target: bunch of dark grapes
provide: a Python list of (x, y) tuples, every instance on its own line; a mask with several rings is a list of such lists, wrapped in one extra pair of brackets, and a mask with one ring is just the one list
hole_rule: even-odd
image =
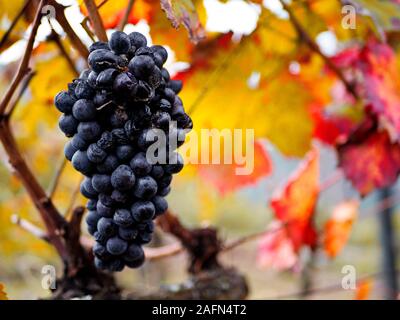
[[(126, 266), (133, 268), (140, 266), (145, 260), (142, 245), (150, 242), (154, 227), (153, 219), (167, 210), (168, 205), (164, 197), (169, 193), (172, 175), (179, 172), (183, 167), (182, 157), (172, 149), (179, 147), (183, 142), (186, 131), (192, 128), (192, 122), (189, 116), (185, 113), (181, 99), (177, 95), (182, 87), (182, 82), (171, 79), (167, 70), (163, 67), (168, 55), (166, 50), (161, 45), (147, 46), (146, 38), (136, 31), (128, 35), (117, 31), (112, 34), (109, 42), (96, 42), (91, 45), (88, 59), (89, 69), (83, 71), (80, 76), (68, 85), (68, 90), (58, 93), (55, 99), (55, 106), (63, 113), (59, 121), (59, 126), (66, 136), (71, 138), (65, 146), (65, 156), (85, 178), (81, 185), (81, 193), (88, 199), (87, 206), (88, 212), (86, 220), (89, 233), (96, 239), (93, 249), (95, 264), (98, 268), (114, 271), (120, 271)], [(178, 143), (172, 143), (170, 138), (165, 139), (165, 153), (169, 155), (165, 163), (155, 164), (148, 160), (146, 152), (153, 141), (149, 141), (149, 131), (159, 129), (179, 137)], [(178, 124), (172, 126), (171, 122)]]

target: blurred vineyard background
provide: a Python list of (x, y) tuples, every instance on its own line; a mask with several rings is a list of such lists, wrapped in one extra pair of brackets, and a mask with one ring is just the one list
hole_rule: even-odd
[[(283, 248), (287, 239), (268, 239), (269, 233), (220, 255), (225, 264), (237, 267), (249, 280), (250, 298), (298, 298), (307, 265), (312, 261), (309, 278), (315, 291), (308, 294), (309, 298), (331, 299), (384, 298), (385, 284), (381, 273), (382, 255), (379, 215), (388, 207), (394, 210), (393, 230), (400, 230), (400, 219), (397, 213), (398, 175), (400, 164), (397, 147), (397, 133), (400, 127), (400, 0), (354, 0), (350, 1), (326, 0), (259, 1), (173, 0), (175, 13), (188, 27), (173, 28), (157, 0), (134, 0), (124, 31), (143, 31), (151, 43), (168, 46), (169, 56), (167, 67), (173, 77), (185, 83), (181, 94), (185, 107), (193, 119), (195, 132), (205, 128), (253, 128), (256, 134), (255, 170), (251, 176), (234, 176), (235, 165), (189, 165), (174, 179), (168, 199), (171, 211), (179, 216), (186, 227), (212, 225), (218, 228), (222, 239), (229, 240), (268, 230), (271, 221), (283, 220), (281, 210), (270, 204), (280, 189), (300, 179), (302, 167), (312, 160), (315, 170), (296, 187), (296, 195), (289, 199), (285, 212), (296, 206), (311, 220), (319, 238), (311, 244), (304, 239), (294, 248)], [(85, 67), (85, 61), (57, 21), (43, 18), (36, 40), (31, 63), (33, 73), (27, 89), (19, 100), (12, 117), (12, 129), (25, 158), (41, 184), (49, 192), (60, 211), (69, 216), (72, 207), (86, 202), (77, 192), (81, 177), (64, 159), (63, 148), (66, 140), (57, 125), (59, 114), (53, 104), (53, 97)], [(0, 149), (0, 278), (10, 299), (46, 297), (50, 294), (41, 287), (41, 267), (48, 263), (63, 268), (52, 247), (14, 224), (11, 218), (16, 215), (40, 227), (42, 222), (29, 197), (11, 167), (4, 149)], [(0, 0), (0, 38), (4, 37), (13, 20), (24, 7), (23, 16), (0, 46), (0, 96), (4, 94), (15, 72), (23, 53), (37, 1)], [(147, 262), (140, 270), (127, 270), (117, 275), (118, 282), (126, 291), (151, 290), (162, 284), (180, 282), (186, 277), (186, 261), (184, 253), (153, 262)], [(109, 30), (117, 28), (130, 1), (123, 0), (96, 1), (105, 26)], [(90, 46), (91, 40), (84, 28), (86, 11), (81, 1), (58, 1), (66, 6), (65, 15), (77, 34)], [(371, 115), (379, 120), (379, 129), (370, 135), (384, 138), (372, 142), (366, 138), (347, 153), (351, 134)], [(341, 290), (342, 270), (343, 265), (353, 265), (362, 279), (357, 290)], [(341, 205), (348, 205), (344, 224), (338, 224), (329, 241), (327, 224)], [(355, 8), (355, 28), (344, 28), (343, 23), (353, 11), (342, 11), (345, 4)], [(174, 242), (171, 236), (158, 232), (153, 246)], [(374, 189), (391, 186), (392, 197), (387, 201)], [(61, 167), (62, 173), (55, 190), (54, 179)]]

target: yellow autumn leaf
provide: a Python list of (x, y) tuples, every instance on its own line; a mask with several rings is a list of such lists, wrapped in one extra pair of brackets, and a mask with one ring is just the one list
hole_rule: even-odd
[[(18, 15), (20, 11), (25, 5), (25, 0), (16, 0), (14, 1), (0, 1), (0, 41), (11, 25), (14, 18)], [(4, 43), (0, 50), (1, 51), (5, 49), (13, 43), (22, 37), (23, 33), (26, 31), (27, 23), (23, 16), (17, 23), (14, 27), (13, 32), (9, 35), (8, 42)]]
[(396, 31), (400, 30), (399, 22), (400, 18), (400, 5), (397, 1), (385, 0), (378, 1), (374, 0), (352, 0), (354, 3), (359, 4), (362, 8), (366, 10), (367, 14), (372, 16), (374, 20), (378, 27), (383, 29), (387, 31)]
[(290, 78), (273, 81), (266, 89), (266, 102), (264, 111), (262, 111), (265, 122), (266, 137), (279, 148), (279, 150), (285, 154), (295, 156), (302, 156), (310, 149), (313, 127), (313, 123), (309, 114), (309, 105), (311, 102), (311, 97), (306, 93), (306, 89), (301, 83), (294, 81)]
[[(28, 99), (22, 99), (15, 111), (12, 123), (13, 131), (18, 133), (17, 138), (18, 144), (28, 160), (28, 162), (36, 174), (45, 180), (52, 171), (53, 167), (48, 165), (50, 158), (57, 162), (62, 152), (62, 150), (65, 139), (62, 134), (54, 134), (60, 114), (53, 105), (54, 97), (58, 92), (67, 88), (67, 84), (74, 78), (74, 74), (71, 70), (65, 59), (60, 55), (56, 47), (52, 44), (42, 44), (35, 50), (34, 63), (34, 70), (36, 73), (31, 81), (27, 95)], [(42, 138), (46, 135), (46, 139)]]
[[(258, 30), (252, 35), (244, 39), (238, 44), (219, 43), (228, 49), (220, 48), (213, 57), (211, 52), (207, 62), (199, 67), (195, 67), (193, 73), (187, 77), (181, 96), (195, 124), (194, 130), (200, 130), (204, 128), (231, 129), (254, 129), (256, 138), (265, 137), (275, 144), (284, 154), (296, 156), (302, 156), (309, 150), (313, 127), (309, 111), (309, 106), (316, 98), (301, 77), (290, 75), (288, 71), (291, 58), (290, 51), (287, 56), (278, 56), (274, 59), (268, 59), (271, 54), (263, 52), (262, 42), (268, 42), (263, 36), (263, 31)], [(308, 69), (311, 74), (320, 74), (320, 69)], [(251, 77), (260, 78), (253, 83)]]
[(260, 50), (266, 55), (274, 55), (283, 56), (293, 55), (296, 53), (297, 43), (297, 33), (290, 21), (286, 19), (281, 19), (265, 8), (261, 14), (258, 23), (258, 27), (254, 35), (257, 40)]

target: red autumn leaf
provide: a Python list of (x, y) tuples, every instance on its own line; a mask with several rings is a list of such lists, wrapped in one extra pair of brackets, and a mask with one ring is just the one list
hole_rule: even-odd
[(285, 270), (294, 267), (297, 261), (297, 255), (294, 249), (293, 244), (287, 233), (286, 229), (280, 221), (274, 220), (267, 229), (266, 233), (260, 240), (257, 253), (257, 262), (260, 267), (266, 268), (270, 267), (277, 270)]
[(376, 188), (382, 188), (390, 185), (395, 182), (400, 171), (400, 146), (396, 143), (392, 143), (388, 134), (386, 131), (378, 132), (373, 128), (372, 131), (359, 135), (359, 139), (352, 139), (338, 148), (339, 154), (339, 164), (342, 168), (346, 176), (352, 183), (362, 196), (364, 196)]
[(352, 201), (347, 201), (340, 204), (335, 207), (332, 216), (325, 225), (324, 230), (325, 235), (324, 240), (324, 248), (325, 252), (330, 258), (334, 258), (342, 249), (347, 242), (352, 228), (353, 223), (357, 215), (357, 211), (360, 203), (356, 200), (350, 200)]
[(278, 220), (285, 224), (289, 236), (296, 252), (304, 245), (314, 246), (316, 242), (316, 233), (312, 222), (315, 206), (319, 192), (319, 153), (317, 149), (313, 149), (307, 155), (304, 161), (293, 175), (289, 179), (285, 187), (276, 194), (272, 199), (270, 204), (273, 209)]
[(231, 50), (234, 48), (234, 44), (232, 40), (233, 33), (229, 32), (228, 33), (217, 35), (213, 38), (209, 35), (207, 39), (199, 43), (194, 47), (190, 49), (190, 66), (189, 68), (176, 74), (174, 77), (175, 80), (181, 80), (184, 82), (190, 79), (199, 70), (206, 70), (211, 73), (215, 68), (213, 60), (220, 51), (225, 51), (224, 54), (229, 54), (229, 50)]
[(348, 68), (353, 66), (359, 61), (360, 57), (361, 50), (359, 46), (353, 46), (355, 47), (350, 47), (342, 51), (333, 57), (332, 56), (331, 60), (337, 67), (342, 68)]
[[(352, 74), (348, 74), (352, 81), (358, 82), (358, 90), (364, 98), (368, 101), (368, 105), (374, 113), (383, 119), (388, 127), (396, 132), (398, 137), (400, 134), (400, 114), (398, 111), (400, 108), (400, 66), (397, 61), (395, 51), (388, 45), (383, 43), (379, 43), (373, 39), (369, 41), (365, 47), (361, 48), (357, 46), (348, 48), (331, 59), (340, 68), (346, 68), (352, 70)], [(362, 80), (358, 76), (362, 76)]]
[(270, 174), (272, 170), (272, 164), (266, 149), (263, 145), (261, 141), (256, 141), (254, 144), (254, 161), (251, 159), (254, 168), (251, 174), (247, 175), (237, 175), (237, 169), (243, 167), (242, 165), (232, 164), (200, 164), (198, 167), (200, 176), (207, 182), (214, 186), (219, 191), (221, 195), (234, 191), (240, 188), (254, 184), (261, 178)]
[(396, 60), (396, 55), (392, 48), (386, 44), (377, 43), (376, 41), (370, 41), (361, 53), (361, 58), (358, 63), (365, 79), (365, 95), (368, 99), (375, 113), (384, 117), (395, 130), (398, 137), (400, 133), (400, 67)]
[(354, 299), (357, 300), (367, 300), (370, 295), (372, 287), (372, 283), (371, 279), (367, 279), (359, 282), (357, 285), (356, 291)]
[(334, 115), (329, 115), (325, 113), (323, 109), (319, 109), (311, 112), (313, 119), (314, 123), (314, 127), (313, 136), (318, 139), (327, 144), (334, 145), (336, 142), (345, 140), (350, 133), (354, 125), (354, 124), (351, 120), (347, 118)]

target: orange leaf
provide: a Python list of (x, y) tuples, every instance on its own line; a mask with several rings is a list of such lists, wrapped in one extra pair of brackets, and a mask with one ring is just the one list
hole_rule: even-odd
[(242, 187), (255, 184), (259, 179), (268, 175), (271, 173), (272, 166), (271, 161), (267, 152), (261, 141), (256, 141), (254, 145), (254, 159), (253, 163), (254, 168), (251, 174), (247, 175), (237, 175), (236, 170), (242, 167), (236, 164), (202, 164), (198, 166), (200, 176), (207, 182), (214, 186), (220, 193), (222, 195), (236, 190)]
[(354, 221), (357, 215), (357, 211), (360, 203), (356, 200), (350, 200), (340, 204), (335, 207), (331, 218), (326, 223), (324, 228), (325, 232), (324, 245), (324, 249), (326, 253), (330, 258), (334, 258), (342, 249), (348, 240), (352, 227)]
[(367, 300), (370, 295), (372, 287), (372, 280), (370, 279), (366, 279), (368, 280), (363, 280), (358, 283), (357, 286), (355, 295), (354, 299), (357, 300)]
[(271, 200), (271, 205), (278, 220), (287, 224), (287, 231), (296, 252), (304, 245), (314, 246), (316, 242), (316, 233), (312, 223), (312, 219), (316, 202), (319, 194), (319, 153), (317, 149), (313, 149), (307, 155), (305, 160), (293, 175), (289, 179), (285, 187), (276, 194)]
[(267, 230), (265, 235), (261, 238), (258, 247), (257, 258), (257, 262), (260, 267), (271, 267), (277, 270), (283, 270), (293, 268), (297, 261), (297, 255), (294, 249), (293, 244), (287, 233), (286, 229), (280, 221), (275, 220), (270, 225)]
[(0, 300), (8, 300), (8, 298), (6, 292), (4, 290), (4, 286), (1, 282), (0, 284)]

